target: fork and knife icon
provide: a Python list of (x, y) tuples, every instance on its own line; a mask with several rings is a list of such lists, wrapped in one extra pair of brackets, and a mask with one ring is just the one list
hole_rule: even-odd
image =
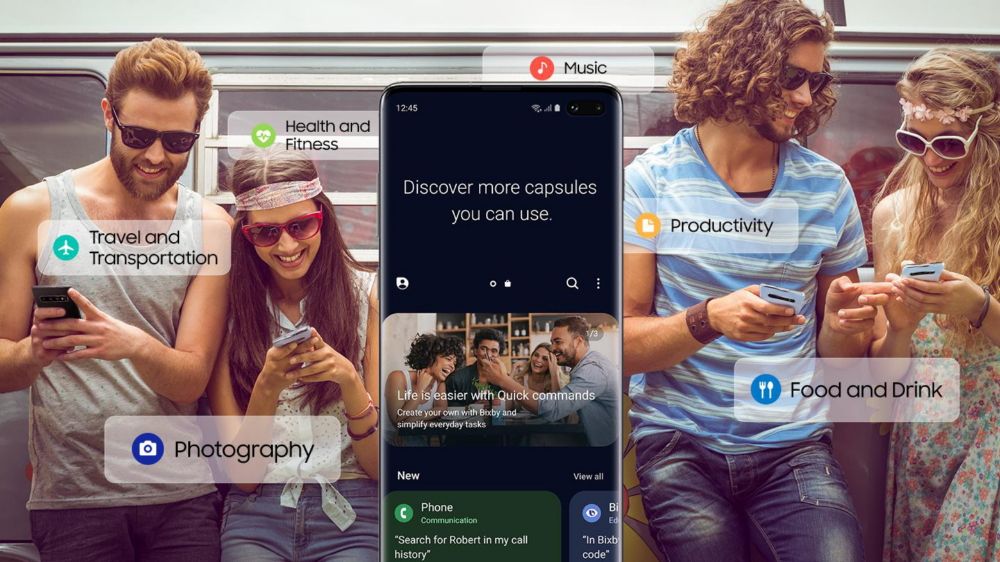
[(776, 401), (781, 396), (781, 383), (773, 374), (764, 373), (755, 377), (751, 383), (751, 394), (754, 400), (761, 404), (767, 405)]
[(758, 386), (760, 393), (761, 398), (765, 398), (765, 390), (767, 394), (766, 399), (769, 400), (773, 399), (773, 395), (774, 385), (773, 381), (762, 381), (764, 380), (758, 382)]

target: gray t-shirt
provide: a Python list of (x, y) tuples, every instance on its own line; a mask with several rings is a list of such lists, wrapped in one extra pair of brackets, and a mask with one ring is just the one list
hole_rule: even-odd
[[(615, 368), (609, 359), (597, 351), (591, 350), (570, 371), (570, 382), (556, 393), (560, 399), (550, 398), (540, 400), (538, 414), (549, 421), (561, 419), (574, 412), (578, 413), (590, 446), (604, 446), (612, 444), (616, 438), (616, 401)], [(592, 395), (593, 399), (582, 398)]]
[[(197, 415), (197, 404), (180, 405), (156, 393), (142, 380), (133, 364), (129, 360), (113, 361), (88, 359), (75, 361), (55, 361), (43, 369), (30, 390), (29, 428), (29, 457), (34, 469), (28, 509), (58, 509), (148, 505), (175, 502), (215, 492), (213, 484), (122, 484), (109, 482), (104, 475), (104, 425), (109, 416)], [(45, 262), (52, 254), (44, 251), (38, 258), (36, 277), (40, 285), (72, 286), (110, 316), (141, 329), (169, 347), (175, 344), (183, 299), (197, 267), (177, 266), (189, 269), (170, 276), (126, 276), (116, 274), (113, 266), (107, 266), (100, 276), (43, 276)], [(51, 203), (51, 220), (85, 221), (89, 228), (98, 228), (86, 214), (76, 194), (70, 170), (46, 179)], [(183, 187), (179, 191), (173, 228), (189, 233), (187, 240), (201, 240), (202, 201), (199, 195)]]

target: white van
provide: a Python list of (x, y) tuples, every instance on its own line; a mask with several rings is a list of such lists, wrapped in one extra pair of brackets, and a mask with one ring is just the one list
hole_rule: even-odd
[[(144, 6), (122, 0), (100, 0), (83, 4), (70, 0), (59, 0), (6, 6), (0, 24), (0, 203), (15, 190), (65, 170), (92, 162), (106, 155), (110, 141), (98, 108), (115, 52), (132, 42), (160, 35), (181, 40), (201, 53), (214, 73), (215, 92), (182, 183), (220, 203), (231, 204), (231, 196), (220, 191), (232, 160), (225, 149), (235, 141), (227, 136), (227, 116), (239, 110), (377, 110), (383, 86), (400, 81), (480, 81), (483, 52), (490, 45), (524, 45), (542, 52), (555, 47), (632, 46), (651, 48), (655, 54), (656, 91), (624, 94), (625, 164), (649, 147), (665, 140), (683, 126), (672, 117), (672, 96), (662, 90), (683, 31), (691, 28), (717, 1), (603, 3), (517, 0), (487, 5), (450, 0), (436, 3), (437, 13), (422, 3), (379, 4), (354, 0), (332, 3), (321, 0), (274, 2), (251, 0), (224, 14), (220, 5), (189, 2)], [(893, 85), (909, 61), (939, 43), (963, 43), (1000, 56), (1000, 14), (990, 0), (956, 0), (946, 8), (923, 14), (904, 1), (809, 0), (811, 7), (829, 10), (838, 25), (838, 37), (830, 52), (840, 98), (832, 119), (804, 142), (842, 166), (852, 183), (867, 226), (872, 198), (901, 153), (892, 138), (901, 118)], [(31, 471), (27, 458), (27, 391), (0, 395), (0, 559), (34, 560), (25, 505)], [(369, 149), (358, 149), (357, 159), (317, 162), (349, 247), (362, 262), (377, 262), (376, 217), (377, 162)], [(881, 558), (886, 432), (877, 425), (853, 424), (838, 428), (835, 446), (850, 480), (865, 534), (868, 559)], [(624, 482), (630, 507), (626, 514), (625, 549), (629, 562), (655, 561), (634, 476), (634, 451), (626, 447)]]

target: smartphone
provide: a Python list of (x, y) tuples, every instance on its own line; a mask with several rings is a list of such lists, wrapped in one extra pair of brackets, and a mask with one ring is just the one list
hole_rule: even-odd
[[(621, 358), (622, 115), (619, 92), (607, 85), (521, 84), (401, 84), (386, 89), (380, 107), (380, 153), (381, 363), (382, 560), (495, 561), (518, 559), (559, 562), (585, 559), (620, 560)], [(517, 392), (485, 381), (478, 366), (497, 357), (508, 375), (515, 363), (553, 352), (568, 376), (561, 389), (527, 404)], [(426, 366), (443, 380), (422, 396), (414, 392), (416, 372)], [(457, 356), (453, 369), (434, 350)]]
[(923, 264), (909, 264), (902, 266), (902, 278), (912, 278), (925, 281), (939, 281), (944, 269), (944, 262), (934, 262)]
[(76, 303), (69, 296), (67, 291), (71, 288), (67, 286), (37, 286), (32, 286), (32, 290), (36, 306), (40, 308), (62, 308), (65, 312), (65, 318), (81, 319), (82, 315)]
[(303, 325), (291, 331), (283, 333), (278, 336), (273, 340), (272, 345), (274, 347), (282, 347), (292, 343), (300, 343), (308, 340), (311, 336), (311, 327), (308, 325)]
[(795, 314), (800, 314), (805, 302), (805, 295), (803, 292), (765, 284), (760, 284), (760, 294), (761, 298), (770, 303), (793, 308)]

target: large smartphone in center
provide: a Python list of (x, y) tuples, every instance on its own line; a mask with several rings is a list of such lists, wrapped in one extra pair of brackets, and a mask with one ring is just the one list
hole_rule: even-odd
[(450, 562), (620, 560), (621, 316), (622, 118), (619, 92), (607, 85), (408, 85), (391, 86), (382, 97), (380, 143), (381, 362), (382, 561)]

